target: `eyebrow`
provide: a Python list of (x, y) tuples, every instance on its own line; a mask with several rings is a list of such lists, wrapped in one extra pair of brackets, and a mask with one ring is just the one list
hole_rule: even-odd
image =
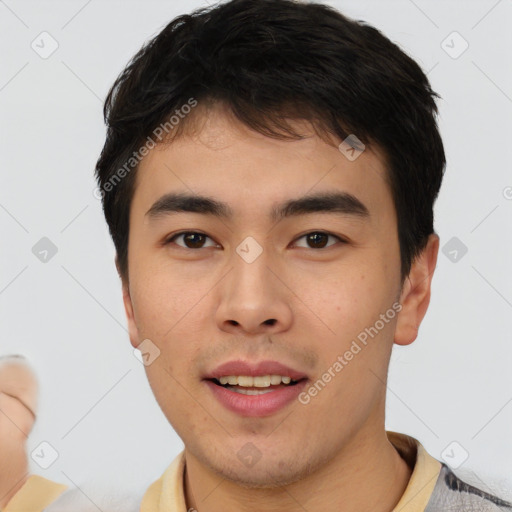
[[(276, 222), (289, 217), (315, 213), (333, 213), (356, 216), (365, 219), (370, 217), (369, 210), (361, 201), (351, 194), (344, 192), (323, 192), (288, 200), (273, 207), (269, 215), (271, 221)], [(234, 213), (228, 204), (206, 196), (181, 193), (168, 193), (157, 200), (145, 214), (151, 219), (179, 212), (189, 212), (212, 216), (228, 220), (233, 219)]]

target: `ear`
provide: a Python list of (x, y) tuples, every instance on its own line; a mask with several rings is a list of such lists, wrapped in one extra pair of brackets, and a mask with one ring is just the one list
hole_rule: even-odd
[(426, 246), (413, 262), (408, 276), (405, 280), (401, 293), (400, 300), (402, 307), (398, 316), (395, 332), (394, 342), (399, 345), (407, 345), (413, 342), (417, 337), (419, 327), (426, 313), (430, 302), (431, 286), (434, 271), (436, 266), (439, 247), (439, 237), (434, 233), (430, 235)]
[(129, 336), (131, 344), (136, 349), (140, 343), (139, 338), (139, 334), (137, 326), (135, 321), (132, 302), (130, 292), (129, 285), (129, 281), (122, 278), (118, 261), (117, 254), (115, 260), (115, 264), (118, 272), (121, 278), (122, 286), (122, 292), (123, 300), (128, 327)]

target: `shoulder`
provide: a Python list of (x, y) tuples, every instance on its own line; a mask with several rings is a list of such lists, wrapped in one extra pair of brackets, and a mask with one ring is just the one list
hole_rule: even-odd
[(444, 512), (448, 511), (459, 512), (512, 512), (512, 503), (509, 502), (469, 484), (465, 482), (455, 475), (447, 465), (443, 463), (441, 470), (432, 494), (427, 506), (424, 512)]

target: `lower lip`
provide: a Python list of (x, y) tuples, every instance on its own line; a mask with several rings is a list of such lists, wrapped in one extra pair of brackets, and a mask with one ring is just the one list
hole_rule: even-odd
[(292, 386), (285, 386), (278, 388), (274, 391), (259, 395), (246, 395), (235, 392), (216, 384), (209, 380), (204, 380), (220, 403), (229, 410), (243, 416), (253, 417), (268, 416), (280, 410), (295, 400), (307, 384), (307, 378)]

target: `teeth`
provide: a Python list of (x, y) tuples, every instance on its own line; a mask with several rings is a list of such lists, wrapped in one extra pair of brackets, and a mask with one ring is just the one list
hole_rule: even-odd
[(256, 387), (263, 388), (268, 387), (271, 385), (290, 384), (291, 380), (290, 376), (270, 375), (266, 375), (264, 376), (258, 376), (254, 377), (250, 376), (223, 376), (218, 379), (222, 385), (228, 384), (231, 385), (236, 385), (244, 387)]
[(237, 378), (237, 384), (244, 387), (251, 387), (254, 385), (253, 381), (255, 380), (251, 377), (240, 376), (238, 377)]
[(270, 376), (270, 381), (271, 385), (278, 385), (281, 383), (282, 377), (278, 375), (274, 375)]

